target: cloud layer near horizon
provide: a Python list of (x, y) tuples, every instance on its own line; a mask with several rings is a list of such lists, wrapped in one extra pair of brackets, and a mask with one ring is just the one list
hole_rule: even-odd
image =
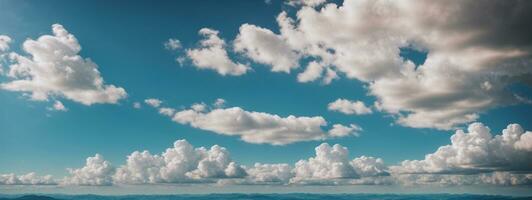
[(532, 184), (532, 170), (530, 162), (532, 154), (532, 132), (523, 130), (519, 124), (511, 124), (498, 135), (492, 136), (488, 127), (478, 123), (469, 125), (468, 132), (459, 129), (451, 138), (451, 144), (438, 148), (435, 153), (427, 154), (424, 160), (407, 160), (397, 165), (388, 165), (380, 158), (365, 156), (350, 159), (348, 149), (340, 144), (331, 145), (324, 143), (315, 148), (315, 155), (307, 159), (302, 159), (292, 165), (284, 163), (267, 164), (257, 163), (250, 167), (240, 165), (231, 159), (229, 151), (225, 148), (215, 145), (209, 148), (202, 147), (196, 148), (185, 140), (177, 140), (173, 146), (160, 154), (153, 154), (148, 151), (135, 151), (128, 156), (125, 164), (115, 168), (99, 154), (86, 159), (86, 165), (77, 169), (68, 169), (70, 175), (60, 180), (54, 179), (50, 176), (38, 176), (34, 173), (20, 176), (13, 174), (0, 174), (0, 185), (80, 185), (99, 186), (119, 184), (200, 183), (233, 184), (253, 185), (257, 184), (328, 185), (373, 185), (390, 184), (413, 185), (457, 185), (480, 184), (511, 185)]

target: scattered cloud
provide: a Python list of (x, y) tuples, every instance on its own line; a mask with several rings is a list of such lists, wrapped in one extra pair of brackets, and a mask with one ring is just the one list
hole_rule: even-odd
[(243, 53), (253, 61), (271, 66), (271, 71), (278, 72), (284, 72), (289, 73), (291, 69), (299, 68), (298, 60), (299, 56), (293, 51), (291, 49), (283, 38), (275, 34), (271, 31), (267, 29), (248, 24), (244, 24), (240, 27), (240, 31), (234, 42), (235, 50), (237, 52)]
[(160, 107), (160, 106), (162, 102), (161, 100), (154, 98), (148, 98), (150, 99), (145, 99), (144, 102), (148, 105), (153, 107), (156, 108)]
[(133, 104), (133, 108), (138, 109), (140, 109), (142, 106), (140, 102), (134, 102)]
[(127, 96), (126, 92), (123, 88), (112, 85), (105, 84), (98, 70), (98, 66), (90, 59), (84, 58), (79, 55), (81, 48), (75, 36), (71, 34), (60, 24), (52, 24), (53, 35), (43, 35), (36, 40), (28, 39), (24, 42), (22, 48), (28, 55), (26, 56), (13, 52), (9, 54), (11, 64), (7, 75), (11, 80), (0, 84), (1, 88), (6, 90), (22, 92), (31, 94), (31, 99), (41, 101), (48, 100), (50, 96), (57, 97), (62, 97), (86, 105), (90, 105), (98, 103), (116, 103)]
[(233, 107), (229, 108), (218, 108), (208, 111), (195, 108), (180, 111), (176, 112), (172, 119), (176, 122), (182, 124), (187, 124), (193, 127), (214, 132), (220, 134), (234, 136), (238, 136), (244, 141), (251, 143), (266, 143), (276, 145), (282, 145), (302, 141), (318, 140), (322, 139), (326, 136), (321, 127), (326, 125), (326, 120), (322, 117), (297, 117), (291, 115), (287, 117), (281, 117), (277, 115), (261, 112), (247, 111), (239, 107)]
[(328, 110), (333, 111), (337, 111), (346, 114), (350, 115), (353, 114), (358, 115), (371, 114), (372, 110), (368, 107), (361, 101), (352, 101), (345, 99), (338, 99), (328, 104)]
[(306, 6), (315, 7), (323, 4), (326, 3), (326, 0), (287, 0), (284, 2), (288, 5), (293, 6)]
[(334, 124), (332, 128), (328, 132), (331, 137), (345, 137), (350, 135), (359, 136), (361, 131), (363, 130), (361, 127), (355, 124), (350, 124), (349, 126), (345, 126), (340, 124)]
[(181, 42), (177, 39), (172, 38), (168, 39), (164, 44), (164, 47), (169, 50), (177, 50), (182, 48)]
[[(369, 94), (376, 97), (379, 110), (395, 116), (396, 123), (405, 126), (417, 128), (431, 128), (450, 130), (460, 125), (472, 122), (479, 118), (479, 113), (494, 107), (530, 102), (530, 100), (510, 90), (510, 85), (529, 82), (525, 77), (532, 74), (529, 64), (532, 60), (530, 48), (532, 44), (528, 38), (531, 32), (526, 23), (532, 16), (525, 8), (532, 8), (532, 3), (524, 1), (510, 2), (502, 0), (491, 1), (460, 2), (456, 4), (449, 4), (445, 2), (409, 1), (368, 1), (346, 0), (339, 5), (332, 3), (317, 7), (324, 4), (322, 0), (312, 1), (294, 0), (286, 3), (296, 6), (298, 10), (293, 19), (284, 10), (276, 17), (281, 32), (277, 34), (270, 30), (249, 24), (243, 24), (235, 41), (236, 51), (241, 52), (255, 62), (271, 65), (273, 71), (288, 72), (299, 65), (300, 60), (309, 60), (309, 64), (298, 76), (299, 82), (310, 82), (323, 77), (325, 84), (339, 75), (360, 81), (367, 86)], [(418, 51), (428, 52), (425, 62), (418, 67), (408, 59), (401, 57), (401, 52), (405, 47)], [(495, 13), (485, 19), (485, 12)]]
[(206, 28), (202, 28), (198, 33), (206, 38), (200, 41), (200, 47), (193, 49), (187, 49), (186, 51), (187, 55), (192, 61), (194, 65), (200, 69), (209, 69), (217, 71), (220, 75), (228, 75), (237, 76), (245, 74), (250, 68), (243, 64), (234, 62), (230, 59), (226, 50), (226, 45), (225, 41), (218, 36), (218, 31), (212, 29)]
[(61, 101), (58, 101), (56, 100), (53, 105), (52, 108), (53, 110), (60, 111), (66, 111), (68, 110), (63, 104)]
[(3, 52), (9, 50), (9, 45), (12, 41), (12, 40), (9, 36), (5, 35), (0, 35), (0, 52)]

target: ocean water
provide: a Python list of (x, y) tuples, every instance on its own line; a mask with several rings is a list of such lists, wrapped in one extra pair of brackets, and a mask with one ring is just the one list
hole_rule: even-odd
[(532, 197), (514, 197), (504, 196), (482, 195), (471, 195), (465, 194), (461, 195), (451, 194), (438, 194), (416, 195), (399, 195), (377, 194), (210, 194), (206, 195), (136, 195), (114, 196), (82, 195), (77, 195), (73, 196), (67, 195), (36, 195), (14, 196), (6, 196), (0, 197), (0, 200), (83, 200), (511, 200), (519, 200), (532, 199)]

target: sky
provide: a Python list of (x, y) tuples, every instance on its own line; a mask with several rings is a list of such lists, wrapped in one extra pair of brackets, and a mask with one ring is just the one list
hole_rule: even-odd
[(307, 191), (306, 187), (319, 187), (328, 192), (379, 192), (388, 191), (419, 192), (419, 185), (431, 192), (449, 191), (483, 193), (496, 192), (527, 195), (532, 180), (531, 83), (532, 66), (531, 13), (532, 3), (523, 1), (429, 2), (406, 1), (402, 2), (352, 0), (338, 1), (313, 0), (263, 1), (121, 1), (24, 1), (0, 1), (0, 192), (8, 193), (41, 190), (47, 192), (85, 192), (94, 193), (133, 192), (122, 188), (141, 187), (141, 192), (166, 193), (163, 187), (198, 187), (202, 191), (248, 191), (247, 187), (266, 185), (288, 191)]

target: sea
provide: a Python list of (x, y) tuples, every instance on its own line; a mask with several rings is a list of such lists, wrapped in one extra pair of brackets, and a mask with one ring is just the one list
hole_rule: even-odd
[(507, 196), (485, 195), (455, 194), (414, 194), (416, 195), (394, 194), (316, 194), (294, 193), (292, 194), (217, 194), (195, 195), (134, 195), (112, 196), (88, 195), (0, 195), (0, 200), (525, 200), (532, 199), (532, 197), (513, 197)]

